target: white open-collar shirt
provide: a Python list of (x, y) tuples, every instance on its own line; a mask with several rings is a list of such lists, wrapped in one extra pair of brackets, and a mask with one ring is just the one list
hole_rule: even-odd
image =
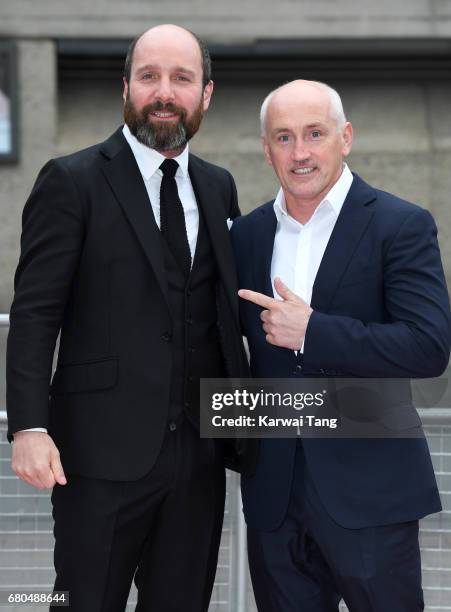
[(271, 266), (271, 275), (274, 297), (279, 298), (274, 286), (274, 279), (278, 277), (296, 294), (309, 304), (311, 300), (313, 286), (323, 255), (344, 202), (353, 181), (353, 176), (345, 163), (341, 176), (317, 207), (312, 216), (305, 224), (301, 224), (288, 213), (283, 190), (280, 189), (274, 202), (274, 210), (277, 220), (277, 224)]
[[(353, 175), (345, 163), (341, 176), (317, 207), (312, 216), (305, 224), (301, 224), (288, 213), (282, 187), (279, 191), (274, 202), (274, 210), (277, 220), (277, 224), (271, 266), (271, 279), (274, 297), (281, 300), (274, 287), (274, 279), (278, 276), (287, 287), (310, 305), (314, 282), (326, 248), (336, 222), (353, 180)], [(304, 343), (301, 349), (303, 353)]]

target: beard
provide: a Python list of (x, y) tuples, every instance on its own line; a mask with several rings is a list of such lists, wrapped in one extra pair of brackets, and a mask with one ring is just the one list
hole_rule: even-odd
[[(189, 119), (185, 109), (172, 103), (163, 103), (159, 101), (145, 106), (140, 110), (136, 109), (128, 92), (124, 107), (124, 120), (133, 135), (144, 145), (160, 152), (181, 149), (195, 135), (199, 128), (203, 117), (203, 102), (202, 98)], [(156, 111), (166, 111), (176, 113), (179, 117), (175, 122), (160, 121), (156, 118), (149, 120), (149, 114)]]

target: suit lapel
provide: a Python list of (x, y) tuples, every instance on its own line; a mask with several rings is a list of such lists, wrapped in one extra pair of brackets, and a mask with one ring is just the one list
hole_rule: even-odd
[(102, 145), (102, 152), (106, 158), (102, 166), (102, 170), (137, 237), (154, 272), (158, 283), (168, 305), (169, 303), (167, 281), (165, 273), (160, 231), (157, 226), (144, 182), (132, 152), (127, 143), (120, 128), (115, 134)]
[(194, 156), (190, 154), (188, 170), (190, 178), (196, 197), (198, 205), (202, 211), (221, 278), (234, 314), (238, 319), (238, 300), (236, 299), (237, 281), (232, 250), (226, 220), (226, 209), (223, 204), (223, 198), (219, 186), (213, 181), (200, 160)]
[(273, 291), (271, 279), (271, 266), (277, 222), (273, 207), (273, 202), (270, 202), (260, 209), (260, 217), (257, 230), (252, 237), (252, 248), (254, 267), (254, 274), (255, 290), (268, 296), (273, 297)]
[(373, 214), (373, 208), (366, 206), (376, 198), (375, 191), (355, 174), (354, 179), (337, 220), (324, 254), (314, 283), (311, 304), (312, 308), (326, 312), (345, 271), (364, 232)]

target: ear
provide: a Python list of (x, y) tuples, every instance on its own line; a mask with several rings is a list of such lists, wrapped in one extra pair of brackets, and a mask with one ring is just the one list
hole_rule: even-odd
[(350, 152), (352, 147), (353, 141), (353, 128), (351, 122), (346, 122), (345, 126), (344, 126), (342, 134), (343, 142), (342, 152), (345, 158)]
[(125, 104), (128, 94), (129, 90), (129, 86), (127, 81), (124, 76), (123, 79), (123, 93), (122, 95), (124, 104)]
[(273, 165), (272, 162), (271, 154), (269, 145), (266, 136), (262, 136), (261, 139), (263, 149), (265, 158), (267, 163), (271, 166)]
[(214, 87), (214, 83), (211, 79), (205, 87), (203, 91), (203, 110), (205, 111), (208, 109), (213, 91)]

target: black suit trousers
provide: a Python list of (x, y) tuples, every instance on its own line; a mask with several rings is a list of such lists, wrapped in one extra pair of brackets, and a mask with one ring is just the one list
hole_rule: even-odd
[(167, 430), (157, 462), (145, 477), (135, 481), (120, 482), (69, 476), (67, 486), (56, 486), (52, 496), (55, 540), (55, 566), (57, 574), (55, 590), (69, 591), (70, 608), (72, 612), (122, 612), (125, 608), (133, 577), (138, 590), (137, 612), (207, 612), (215, 575), (225, 499), (225, 473), (220, 448), (213, 440), (199, 439), (199, 433), (185, 419), (174, 431)]

